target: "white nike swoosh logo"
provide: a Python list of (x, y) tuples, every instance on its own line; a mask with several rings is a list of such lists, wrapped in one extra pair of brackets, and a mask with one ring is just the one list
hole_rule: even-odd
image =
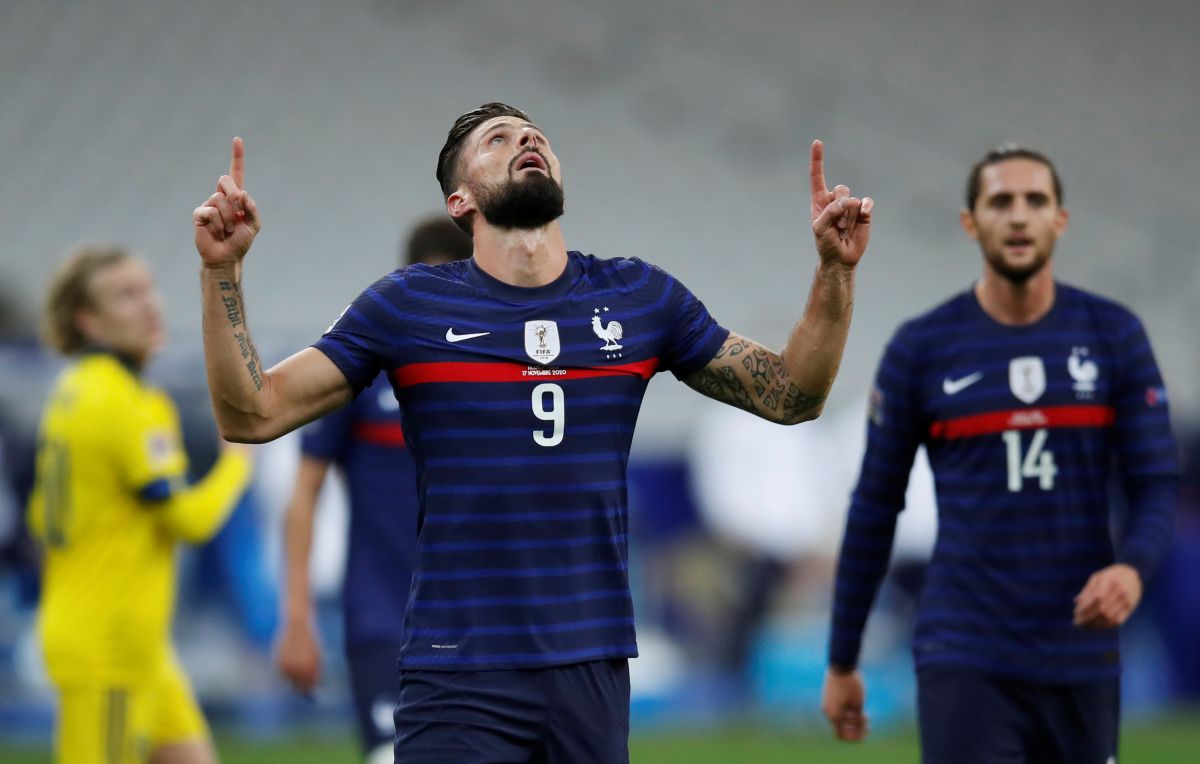
[(449, 328), (446, 333), (445, 338), (448, 342), (454, 343), (484, 336), (489, 335), (491, 332), (485, 332), (461, 334), (456, 334), (452, 328)]
[(947, 395), (954, 395), (972, 385), (983, 377), (983, 372), (977, 372), (957, 380), (952, 380), (948, 378), (943, 380), (943, 392)]

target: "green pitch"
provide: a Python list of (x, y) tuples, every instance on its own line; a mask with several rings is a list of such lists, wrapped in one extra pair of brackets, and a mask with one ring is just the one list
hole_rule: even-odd
[[(631, 740), (631, 759), (634, 764), (794, 764), (805, 761), (823, 764), (901, 764), (918, 761), (916, 737), (911, 733), (876, 737), (861, 745), (837, 744), (824, 735), (809, 731), (797, 733), (746, 726), (720, 730), (636, 734)], [(1181, 764), (1200, 760), (1200, 713), (1163, 718), (1153, 722), (1126, 725), (1119, 761), (1141, 764)], [(218, 741), (222, 764), (357, 764), (358, 760), (352, 740), (300, 738), (276, 744), (252, 743), (222, 736)], [(51, 764), (48, 753), (8, 747), (0, 742), (0, 762), (7, 764)]]

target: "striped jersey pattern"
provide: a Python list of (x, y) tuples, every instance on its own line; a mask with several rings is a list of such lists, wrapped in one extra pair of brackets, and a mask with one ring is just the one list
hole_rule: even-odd
[(380, 374), (347, 406), (307, 425), (302, 431), (300, 450), (303, 455), (336, 465), (344, 478), (349, 505), (349, 525), (346, 563), (342, 594), (345, 647), (351, 650), (377, 644), (399, 645), (403, 635), (404, 614), (409, 594), (416, 543), (417, 492), (415, 467), (404, 441), (399, 407), (386, 375)]
[(637, 655), (628, 575), (626, 463), (637, 416), (649, 377), (663, 369), (685, 378), (710, 362), (728, 334), (686, 288), (665, 272), (636, 259), (603, 260), (571, 251), (564, 274), (545, 287), (523, 288), (501, 283), (478, 268), (473, 259), (437, 266), (413, 265), (388, 275), (366, 290), (315, 345), (340, 368), (354, 389), (362, 390), (380, 369), (386, 371), (402, 408), (404, 435), (418, 469), (417, 553), (401, 651), (403, 668), (456, 670), (529, 668)]
[[(1170, 428), (1165, 388), (1141, 321), (1122, 305), (1069, 286), (1058, 284), (1051, 312), (1030, 326), (1003, 326), (985, 314), (971, 289), (902, 326), (885, 349), (870, 402), (867, 447), (849, 511), (837, 572), (829, 661), (840, 666), (856, 666), (868, 612), (884, 575), (915, 449), (924, 444), (935, 478), (940, 528), (918, 606), (913, 645), (917, 668), (952, 665), (1043, 683), (1079, 683), (1119, 675), (1118, 631), (1086, 631), (1073, 626), (1074, 599), (1091, 574), (1117, 561), (1128, 563), (1146, 580), (1170, 542), (1178, 488), (1177, 448)], [(1107, 489), (1115, 466), (1129, 507), (1125, 523), (1114, 531)]]

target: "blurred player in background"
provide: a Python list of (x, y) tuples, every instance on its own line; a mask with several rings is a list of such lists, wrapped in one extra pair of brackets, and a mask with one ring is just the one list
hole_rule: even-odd
[[(418, 547), (401, 653), (400, 703), (395, 714), (397, 762), (437, 764), (500, 761), (617, 763), (628, 761), (629, 681), (627, 659), (637, 654), (628, 577), (626, 466), (637, 416), (650, 376), (667, 370), (703, 394), (781, 423), (794, 424), (818, 416), (837, 372), (850, 324), (855, 269), (867, 246), (873, 202), (825, 186), (822, 144), (813, 142), (811, 158), (811, 229), (818, 256), (807, 307), (780, 354), (721, 328), (691, 292), (667, 273), (638, 259), (602, 259), (567, 250), (558, 221), (564, 210), (561, 167), (543, 131), (518, 109), (494, 102), (458, 117), (439, 155), (437, 174), (451, 218), (473, 237), (473, 258), (434, 267), (418, 265), (395, 272), (366, 289), (317, 343), (265, 371), (247, 334), (241, 284), (243, 259), (260, 227), (256, 205), (243, 188), (244, 148), (235, 138), (230, 172), (194, 215), (194, 238), (202, 260), (205, 349), (214, 408), (222, 433), (236, 440), (267, 441), (347, 403), (385, 370), (402, 407), (405, 433), (419, 474)], [(781, 202), (776, 212), (791, 215), (794, 204)]]
[[(342, 594), (346, 657), (361, 743), (369, 763), (392, 762), (394, 730), (392, 714), (398, 699), (395, 667), (403, 637), (404, 614), (410, 591), (417, 530), (417, 498), (416, 469), (404, 443), (399, 406), (385, 374), (381, 374), (350, 404), (302, 429), (301, 456), (294, 489), (285, 517), (286, 595), (284, 629), (278, 644), (279, 671), (300, 691), (310, 692), (320, 679), (321, 656), (312, 616), (309, 580), (309, 561), (317, 499), (331, 463), (339, 466), (347, 487), (350, 513), (347, 559)], [(433, 266), (471, 257), (472, 240), (445, 216), (419, 224), (408, 238), (405, 265), (424, 264)]]
[(205, 478), (191, 487), (184, 482), (187, 467), (176, 410), (166, 394), (142, 381), (142, 368), (166, 341), (160, 298), (147, 265), (119, 247), (86, 247), (73, 254), (56, 272), (46, 300), (46, 338), (52, 348), (75, 359), (55, 380), (40, 428), (36, 480), (29, 509), (29, 527), (45, 549), (38, 626), (45, 662), (59, 695), (55, 755), (62, 764), (209, 764), (216, 760), (207, 726), (169, 641), (176, 584), (175, 550), (179, 541), (202, 543), (218, 530), (246, 487), (252, 469), (244, 446), (229, 446)]
[[(872, 396), (867, 447), (847, 522), (837, 576), (823, 709), (839, 738), (858, 741), (866, 732), (863, 679), (856, 669), (865, 621), (885, 571), (914, 451), (924, 443), (935, 476), (939, 518), (938, 537), (918, 606), (914, 640), (923, 760), (931, 764), (1011, 762), (1114, 762), (1117, 752), (1120, 668), (1117, 632), (1141, 599), (1144, 583), (1170, 543), (1177, 496), (1177, 457), (1162, 379), (1141, 321), (1122, 305), (1053, 280), (1052, 252), (1068, 221), (1058, 174), (1044, 154), (1008, 144), (988, 153), (971, 170), (961, 224), (983, 251), (983, 276), (974, 287), (900, 327), (885, 352)], [(1111, 538), (1107, 488), (1113, 462), (1118, 462), (1129, 512), (1118, 540)]]

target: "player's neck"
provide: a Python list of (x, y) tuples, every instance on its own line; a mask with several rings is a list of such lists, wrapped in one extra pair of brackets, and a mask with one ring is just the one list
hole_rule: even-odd
[(522, 287), (538, 287), (547, 285), (562, 275), (567, 263), (565, 246), (560, 227), (556, 221), (537, 229), (530, 230), (501, 228), (482, 226), (474, 232), (474, 258), (479, 268), (492, 277), (506, 284)]
[(1054, 304), (1055, 290), (1051, 263), (1047, 262), (1041, 270), (1024, 282), (1016, 282), (1002, 276), (990, 268), (985, 268), (983, 278), (975, 284), (975, 294), (981, 307), (987, 315), (999, 323), (1010, 326), (1028, 325), (1036, 322), (1048, 314)]
[(110, 357), (117, 361), (135, 376), (140, 376), (149, 358), (149, 353), (131, 353), (118, 351), (105, 344), (96, 342), (88, 342), (80, 352), (81, 357), (98, 355)]

